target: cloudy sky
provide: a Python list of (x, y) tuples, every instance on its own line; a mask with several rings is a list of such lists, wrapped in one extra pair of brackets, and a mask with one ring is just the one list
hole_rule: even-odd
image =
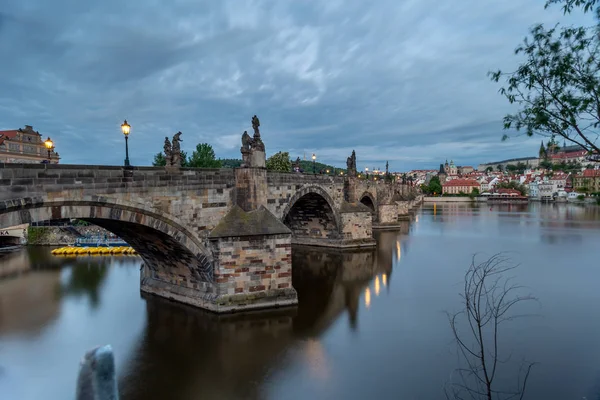
[(353, 148), (357, 151), (358, 167), (383, 168), (387, 159), (391, 169), (434, 168), (449, 158), (462, 166), (498, 159), (535, 155), (541, 139), (514, 138), (502, 143), (502, 116), (511, 109), (486, 74), (493, 69), (511, 70), (519, 60), (512, 53), (533, 23), (590, 23), (592, 16), (563, 17), (558, 7), (544, 11), (544, 0), (380, 0), (374, 2), (331, 0), (208, 1), (194, 0), (4, 0), (0, 9), (0, 129), (15, 129), (29, 123), (43, 135), (53, 138), (64, 163), (122, 164), (124, 156), (124, 141), (119, 127), (125, 117), (131, 123), (130, 150), (132, 165), (150, 165), (153, 154), (161, 151), (164, 138), (182, 130), (183, 149), (190, 151), (199, 141), (212, 144), (219, 158), (239, 158), (241, 132), (251, 129), (251, 115), (258, 114), (268, 155), (284, 149), (294, 157), (317, 153), (318, 160), (342, 166)]

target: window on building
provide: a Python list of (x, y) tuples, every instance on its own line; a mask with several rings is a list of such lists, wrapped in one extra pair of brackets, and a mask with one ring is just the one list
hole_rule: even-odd
[(12, 151), (20, 151), (20, 145), (16, 143), (9, 143), (9, 150)]
[(34, 146), (28, 145), (24, 145), (23, 148), (23, 152), (26, 153), (33, 154), (37, 154), (38, 152), (36, 147)]

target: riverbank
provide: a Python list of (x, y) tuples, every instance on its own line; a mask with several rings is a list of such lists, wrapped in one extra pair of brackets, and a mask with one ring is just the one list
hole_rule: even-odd
[(27, 230), (27, 245), (46, 246), (61, 246), (73, 244), (78, 237), (88, 235), (100, 236), (107, 235), (111, 233), (97, 226), (30, 226)]
[(469, 197), (424, 197), (423, 200), (426, 203), (446, 203), (455, 202), (466, 203), (475, 202), (475, 199), (473, 199)]

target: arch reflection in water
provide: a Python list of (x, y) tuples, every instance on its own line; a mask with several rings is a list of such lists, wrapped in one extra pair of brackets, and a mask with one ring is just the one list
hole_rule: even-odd
[(218, 315), (153, 296), (142, 294), (146, 302), (147, 323), (136, 348), (130, 353), (135, 356), (120, 368), (119, 385), (122, 397), (131, 400), (193, 399), (200, 398), (212, 399), (263, 398), (260, 382), (269, 381), (270, 375), (285, 358), (285, 352), (292, 347), (294, 340), (293, 318), (296, 312), (293, 308), (284, 310), (243, 314)]
[[(101, 286), (108, 276), (110, 258), (87, 260), (83, 258), (64, 258), (52, 257), (47, 248), (33, 246), (0, 258), (0, 290), (0, 334), (26, 334), (37, 335), (59, 317), (61, 299), (68, 297), (79, 297), (84, 296), (89, 299), (90, 308), (95, 309), (100, 305)], [(22, 316), (28, 314), (28, 319)]]

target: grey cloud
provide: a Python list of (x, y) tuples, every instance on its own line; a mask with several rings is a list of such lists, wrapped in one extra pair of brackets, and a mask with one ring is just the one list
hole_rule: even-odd
[[(160, 151), (163, 137), (180, 130), (184, 133), (184, 149), (191, 151), (197, 142), (212, 142), (219, 157), (239, 157), (239, 145), (234, 138), (250, 128), (250, 116), (259, 114), (268, 152), (289, 151), (294, 155), (317, 153), (320, 159), (343, 166), (350, 151), (356, 148), (359, 162), (384, 165), (388, 158), (392, 169), (433, 168), (446, 157), (460, 164), (476, 164), (490, 159), (534, 155), (540, 140), (518, 138), (502, 143), (501, 117), (511, 109), (485, 74), (493, 68), (513, 69), (517, 61), (511, 52), (534, 22), (553, 23), (563, 18), (559, 10), (543, 10), (543, 2), (465, 0), (460, 2), (421, 0), (367, 2), (299, 2), (290, 0), (220, 1), (175, 0), (167, 3), (156, 0), (81, 2), (69, 0), (8, 0), (0, 15), (0, 54), (11, 62), (0, 62), (0, 129), (13, 129), (30, 123), (43, 134), (52, 136), (65, 163), (121, 164), (123, 139), (118, 126), (126, 117), (133, 126), (130, 141), (132, 163), (148, 165), (154, 153)], [(588, 21), (576, 15), (566, 21)]]

